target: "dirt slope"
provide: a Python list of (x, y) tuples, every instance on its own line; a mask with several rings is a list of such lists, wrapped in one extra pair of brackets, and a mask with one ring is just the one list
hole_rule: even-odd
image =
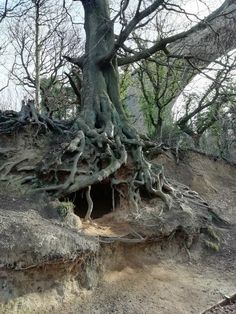
[(214, 208), (218, 209), (218, 212), (224, 217), (234, 223), (236, 223), (235, 206), (236, 208), (236, 165), (228, 163), (223, 160), (217, 160), (216, 158), (195, 152), (189, 151), (189, 152), (180, 152), (180, 162), (177, 164), (173, 155), (168, 153), (169, 158), (165, 155), (160, 155), (156, 161), (164, 165), (166, 174), (169, 178), (174, 179), (185, 184), (197, 192), (211, 204)]
[(216, 160), (207, 156), (193, 152), (189, 152), (181, 155), (181, 163), (177, 164), (173, 155), (167, 157), (162, 155), (156, 160), (165, 166), (166, 172), (169, 177), (189, 186), (202, 196), (228, 220), (232, 223), (231, 229), (222, 233), (221, 251), (203, 255), (201, 260), (196, 260), (194, 255), (182, 257), (183, 252), (173, 250), (163, 253), (159, 247), (154, 254), (147, 248), (142, 251), (135, 252), (128, 248), (123, 253), (123, 259), (117, 261), (118, 265), (106, 272), (100, 284), (95, 291), (88, 294), (82, 302), (72, 305), (68, 308), (62, 307), (62, 311), (73, 314), (78, 312), (99, 314), (106, 313), (129, 314), (145, 314), (199, 314), (226, 297), (236, 293), (236, 220), (235, 209), (236, 201), (236, 167), (224, 161)]
[[(26, 276), (21, 272), (0, 270), (1, 296), (4, 300), (4, 291), (6, 287), (7, 277), (12, 279), (12, 285), (7, 287), (9, 302), (0, 304), (0, 314), (57, 313), (59, 311), (63, 314), (101, 314), (106, 313), (139, 314), (199, 314), (224, 298), (235, 293), (236, 289), (236, 217), (235, 213), (236, 195), (236, 166), (199, 154), (189, 152), (180, 156), (180, 162), (178, 166), (173, 155), (159, 157), (157, 161), (165, 165), (167, 175), (173, 180), (177, 180), (189, 186), (203, 196), (222, 215), (232, 223), (231, 230), (222, 230), (222, 237), (221, 250), (217, 252), (204, 252), (199, 259), (199, 252), (196, 247), (193, 251), (177, 247), (174, 243), (170, 243), (163, 247), (159, 245), (112, 245), (102, 244), (97, 260), (98, 264), (96, 268), (91, 259), (87, 260), (85, 268), (76, 268), (73, 263), (57, 265), (50, 268), (42, 267), (34, 269)], [(25, 208), (31, 209), (30, 201), (24, 201), (19, 198), (10, 201), (11, 196), (1, 195), (1, 211), (6, 217), (6, 210), (9, 216), (9, 222), (15, 223), (15, 217), (20, 217), (20, 223), (25, 224), (27, 219), (23, 217)], [(31, 212), (30, 218), (35, 222), (30, 231), (35, 239), (41, 239), (45, 231), (41, 224), (44, 220), (43, 213), (36, 215)], [(54, 237), (57, 241), (63, 241), (63, 225), (56, 222), (53, 227)], [(101, 276), (98, 286), (94, 289), (83, 281), (92, 282), (98, 278), (95, 273), (99, 268)], [(88, 239), (83, 248), (89, 246), (90, 251), (96, 251), (97, 247)], [(72, 241), (76, 237), (80, 246), (81, 237), (70, 231)], [(76, 245), (68, 241), (67, 248), (73, 247), (73, 252), (76, 252)], [(96, 224), (88, 227), (96, 235)], [(17, 287), (21, 294), (16, 293), (16, 283), (22, 282), (22, 286)], [(51, 228), (47, 220), (46, 233)], [(26, 243), (26, 255), (31, 243)], [(14, 236), (14, 227), (11, 233), (8, 237)], [(80, 276), (85, 272), (86, 280)], [(40, 253), (40, 243), (36, 245)], [(103, 225), (102, 230), (110, 229)], [(57, 255), (60, 247), (56, 245)], [(40, 225), (41, 233), (36, 227)], [(17, 245), (13, 251), (17, 252)], [(97, 224), (102, 224), (100, 219)]]
[(93, 313), (100, 314), (104, 313), (129, 314), (141, 313), (156, 314), (198, 314), (224, 297), (222, 295), (229, 295), (235, 292), (236, 286), (235, 279), (229, 274), (218, 273), (217, 270), (213, 270), (194, 265), (182, 265), (178, 264), (174, 261), (169, 260), (147, 265), (147, 264), (137, 267), (128, 266), (120, 270), (115, 270), (107, 272), (104, 277), (102, 282), (93, 294), (87, 297), (85, 302), (75, 305), (67, 312), (65, 308), (62, 310), (66, 313)]

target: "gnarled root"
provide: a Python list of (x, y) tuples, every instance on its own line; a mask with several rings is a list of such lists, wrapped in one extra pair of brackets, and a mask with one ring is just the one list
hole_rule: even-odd
[[(35, 168), (36, 176), (36, 180), (33, 173), (34, 183), (38, 179), (39, 187), (35, 190), (40, 191), (45, 191), (59, 198), (81, 190), (85, 190), (88, 208), (86, 219), (90, 219), (93, 208), (93, 202), (90, 192), (94, 185), (106, 181), (110, 182), (114, 195), (114, 190), (118, 191), (120, 195), (128, 201), (131, 207), (138, 211), (141, 206), (141, 200), (140, 191), (145, 190), (152, 196), (161, 198), (166, 204), (169, 209), (171, 206), (171, 194), (173, 194), (173, 190), (169, 185), (166, 180), (161, 166), (153, 164), (146, 159), (143, 152), (144, 143), (135, 132), (120, 120), (121, 125), (118, 125), (116, 114), (101, 128), (91, 128), (84, 122), (82, 118), (78, 118), (71, 128), (68, 126), (67, 131), (67, 137), (71, 138), (69, 143), (61, 145), (61, 149), (53, 158), (53, 162), (48, 164), (48, 158), (44, 158)], [(34, 122), (41, 121), (42, 117), (31, 108), (31, 111), (22, 111), (19, 115), (14, 112), (12, 120), (7, 119), (8, 114), (4, 114), (4, 122), (0, 113), (0, 132), (4, 132), (16, 128), (18, 122), (26, 123), (31, 118)], [(59, 131), (54, 126), (53, 121), (46, 117), (44, 120), (46, 126), (51, 126), (52, 131)], [(117, 174), (122, 167), (128, 170), (124, 177), (122, 183)], [(121, 185), (127, 184), (126, 190), (122, 191)], [(7, 129), (3, 127), (3, 123), (7, 123)], [(25, 182), (30, 182), (30, 175)], [(113, 210), (115, 205), (113, 194)], [(48, 155), (52, 156), (51, 151)], [(11, 171), (11, 167), (7, 173)]]
[[(138, 166), (137, 168), (139, 169), (135, 176), (134, 183), (135, 187), (142, 186), (147, 190), (147, 192), (151, 195), (159, 197), (163, 200), (169, 209), (171, 208), (171, 196), (174, 192), (173, 188), (168, 184), (166, 179), (164, 175), (163, 167), (160, 165), (153, 164), (145, 159), (143, 154), (142, 147), (138, 147), (133, 153), (136, 163)], [(169, 194), (165, 193), (164, 190), (169, 193)]]
[(60, 121), (54, 120), (45, 115), (41, 114), (37, 112), (32, 101), (28, 101), (28, 104), (23, 104), (20, 112), (16, 112), (11, 110), (2, 112), (0, 110), (0, 134), (10, 134), (23, 128), (29, 125), (33, 125), (37, 127), (35, 134), (37, 135), (41, 131), (46, 132), (44, 131), (50, 130), (61, 134), (66, 131), (68, 132), (70, 127), (64, 121)]
[(93, 210), (93, 203), (90, 192), (91, 192), (91, 187), (90, 185), (87, 189), (86, 194), (86, 199), (88, 204), (88, 208), (85, 218), (85, 220), (89, 220), (91, 219), (91, 215)]
[(4, 181), (8, 179), (8, 175), (14, 167), (23, 162), (24, 161), (28, 160), (29, 159), (24, 157), (22, 158), (21, 158), (15, 161), (9, 162), (7, 162), (0, 167), (0, 173), (2, 173), (2, 175), (0, 177), (0, 181)]

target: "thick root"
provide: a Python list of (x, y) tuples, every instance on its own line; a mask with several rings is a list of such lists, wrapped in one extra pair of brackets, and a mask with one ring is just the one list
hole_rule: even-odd
[[(145, 145), (144, 140), (140, 139), (138, 135), (133, 135), (133, 130), (124, 123), (119, 127), (111, 121), (115, 121), (115, 117), (110, 119), (102, 128), (98, 129), (94, 128), (92, 129), (84, 122), (82, 118), (78, 118), (72, 127), (67, 126), (67, 137), (71, 138), (70, 142), (62, 145), (60, 150), (52, 161), (48, 163), (50, 159), (45, 157), (35, 170), (38, 180), (38, 187), (35, 191), (44, 191), (49, 193), (58, 198), (62, 197), (81, 190), (86, 190), (86, 197), (88, 205), (88, 209), (86, 219), (90, 219), (93, 208), (93, 201), (90, 194), (93, 185), (109, 180), (113, 191), (113, 209), (115, 208), (114, 193), (114, 188), (124, 198), (128, 200), (130, 206), (138, 212), (142, 203), (140, 195), (140, 190), (146, 190), (150, 196), (161, 198), (168, 208), (171, 208), (171, 201), (174, 190), (168, 183), (165, 177), (161, 166), (155, 165), (148, 161), (144, 155), (143, 150)], [(11, 113), (13, 118), (9, 119), (10, 112), (0, 116), (0, 132), (4, 132), (10, 129), (15, 129), (19, 121), (23, 125), (26, 123), (42, 123), (48, 128), (49, 126), (52, 131), (63, 132), (61, 125), (57, 124), (47, 117), (43, 117), (36, 112), (32, 106), (24, 107), (19, 114)], [(117, 178), (116, 174), (123, 167), (130, 168), (122, 182)], [(23, 183), (30, 182), (30, 177), (35, 179), (34, 172), (31, 176), (27, 176)], [(125, 192), (119, 187), (125, 183), (128, 187)], [(154, 144), (149, 142), (149, 146)], [(7, 173), (11, 172), (11, 167)]]
[(30, 124), (36, 127), (35, 137), (40, 132), (44, 133), (49, 130), (61, 134), (65, 132), (69, 132), (71, 125), (64, 121), (60, 121), (54, 120), (44, 115), (37, 112), (32, 101), (28, 101), (28, 104), (23, 104), (20, 112), (11, 111), (7, 111), (1, 112), (0, 110), (0, 134), (10, 134), (20, 130), (24, 128)]
[(93, 209), (93, 202), (91, 196), (91, 186), (89, 186), (86, 192), (86, 199), (88, 204), (88, 208), (85, 218), (85, 220), (91, 220), (91, 216)]
[(8, 180), (8, 176), (9, 174), (13, 169), (15, 167), (19, 164), (23, 162), (24, 161), (28, 160), (29, 159), (24, 157), (20, 159), (12, 162), (8, 162), (4, 164), (0, 167), (0, 174), (2, 171), (2, 175), (0, 177), (0, 181), (4, 181)]

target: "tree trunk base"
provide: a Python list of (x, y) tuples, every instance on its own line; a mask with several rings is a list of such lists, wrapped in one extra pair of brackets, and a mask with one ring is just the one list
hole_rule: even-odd
[[(52, 133), (48, 133), (49, 125), (45, 119), (46, 128), (33, 122), (27, 118), (21, 126), (26, 129), (33, 125), (36, 143), (39, 136), (50, 139), (46, 154), (38, 159), (33, 166), (29, 158), (15, 158), (5, 163), (0, 166), (0, 180), (6, 182), (7, 180), (12, 181), (12, 174), (19, 177), (18, 183), (22, 186), (27, 185), (31, 192), (44, 193), (55, 199), (65, 199), (73, 193), (83, 192), (87, 205), (85, 219), (90, 220), (93, 215), (94, 204), (93, 191), (98, 184), (104, 184), (105, 187), (109, 186), (112, 196), (112, 210), (127, 209), (137, 217), (141, 217), (140, 223), (144, 223), (142, 219), (145, 215), (145, 199), (156, 199), (160, 210), (157, 219), (161, 220), (165, 217), (173, 219), (176, 214), (179, 218), (186, 211), (192, 222), (192, 207), (200, 219), (203, 212), (207, 225), (213, 224), (222, 227), (227, 226), (227, 222), (221, 219), (198, 194), (183, 185), (168, 182), (164, 174), (163, 167), (148, 160), (145, 156), (145, 150), (155, 147), (155, 143), (145, 140), (141, 140), (138, 136), (132, 139), (126, 135), (132, 132), (114, 133), (114, 137), (108, 136), (104, 129), (90, 129), (81, 119), (77, 119), (76, 123), (60, 122), (56, 121), (55, 125), (60, 127), (63, 136), (59, 137), (55, 133), (56, 129), (52, 128)], [(0, 132), (9, 134), (19, 130), (19, 117), (22, 113), (7, 112), (0, 114)], [(180, 218), (179, 224), (183, 223)], [(38, 115), (40, 121), (42, 116)]]
[[(74, 133), (71, 140), (58, 154), (58, 158), (59, 162), (57, 167), (43, 164), (39, 170), (39, 177), (43, 186), (36, 191), (45, 191), (59, 198), (81, 190), (86, 190), (86, 198), (88, 201), (88, 212), (86, 216), (88, 220), (91, 216), (93, 205), (90, 193), (92, 186), (105, 181), (109, 181), (112, 188), (120, 193), (122, 198), (126, 199), (130, 207), (138, 208), (141, 204), (140, 190), (145, 190), (151, 196), (161, 198), (166, 205), (166, 208), (171, 209), (171, 199), (175, 192), (168, 183), (164, 175), (163, 168), (157, 165), (153, 165), (145, 158), (141, 141), (137, 139), (133, 141), (124, 136), (117, 135), (113, 137), (109, 136), (103, 130), (89, 129), (87, 125), (80, 119), (77, 123), (77, 129)], [(63, 168), (67, 168), (67, 174), (62, 183), (60, 179)], [(42, 179), (49, 177), (49, 174), (54, 173), (53, 179), (50, 175), (50, 185)], [(123, 169), (123, 174), (122, 180), (117, 173)]]

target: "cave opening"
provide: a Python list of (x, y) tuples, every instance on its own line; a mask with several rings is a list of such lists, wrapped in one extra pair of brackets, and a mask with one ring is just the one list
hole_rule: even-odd
[[(119, 201), (117, 192), (112, 190), (110, 183), (106, 183), (102, 183), (96, 184), (91, 187), (91, 197), (93, 201), (93, 210), (91, 216), (92, 219), (100, 218), (109, 213), (113, 212), (113, 207), (116, 208)], [(87, 212), (88, 206), (86, 198), (86, 188), (77, 192), (71, 194), (62, 200), (65, 201), (71, 201), (74, 205), (74, 213), (81, 218), (85, 218)]]

